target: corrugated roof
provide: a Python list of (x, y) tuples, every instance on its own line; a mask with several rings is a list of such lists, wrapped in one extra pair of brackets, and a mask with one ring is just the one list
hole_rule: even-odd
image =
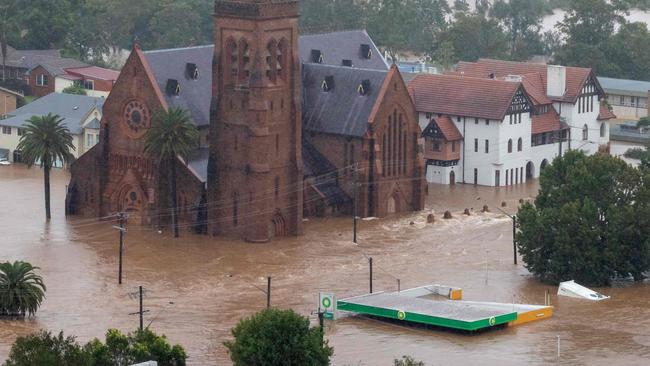
[(117, 80), (121, 72), (115, 70), (93, 66), (87, 66), (89, 67), (75, 68), (69, 68), (65, 70), (67, 73), (79, 75), (88, 78), (98, 79), (102, 80), (113, 81)]
[(598, 80), (602, 87), (607, 93), (647, 97), (650, 90), (650, 82), (644, 81), (603, 77), (598, 77)]
[[(317, 64), (304, 64), (303, 69), (303, 128), (307, 131), (361, 137), (365, 134), (368, 128), (369, 117), (376, 102), (381, 88), (387, 75), (387, 71), (360, 69), (353, 69), (348, 67), (332, 66)], [(364, 80), (368, 80), (371, 85), (367, 95), (360, 95), (358, 89)], [(326, 77), (332, 77), (334, 84), (329, 91), (323, 91), (322, 85)]]
[[(194, 122), (198, 126), (207, 126), (210, 122), (210, 113), (212, 78), (212, 63), (214, 46), (205, 46), (158, 50), (144, 52), (145, 58), (168, 105), (183, 108), (190, 113)], [(166, 94), (166, 86), (169, 79), (177, 80), (180, 84), (181, 91), (178, 96)], [(198, 67), (199, 75), (197, 79), (190, 78), (186, 73), (187, 63), (193, 63)]]
[(522, 87), (522, 83), (518, 82), (447, 75), (420, 74), (413, 79), (408, 86), (409, 91), (418, 112), (427, 112), (455, 116), (463, 116), (495, 120), (503, 120), (517, 90)]
[(98, 108), (100, 112), (104, 102), (104, 98), (79, 95), (55, 93), (51, 93), (9, 113), (10, 117), (0, 121), (0, 125), (16, 127), (24, 127), (25, 121), (34, 116), (42, 116), (50, 113), (65, 118), (63, 122), (72, 134), (79, 135), (82, 131), (82, 122), (94, 108)]
[[(299, 51), (302, 62), (307, 63), (312, 63), (311, 50), (320, 50), (323, 57), (323, 64), (337, 66), (342, 66), (342, 60), (347, 59), (352, 61), (353, 67), (358, 68), (386, 70), (390, 67), (383, 58), (381, 53), (368, 34), (365, 30), (351, 30), (345, 31), (307, 35), (301, 35), (299, 39)], [(369, 59), (362, 57), (361, 44), (369, 45), (371, 52), (371, 56)]]

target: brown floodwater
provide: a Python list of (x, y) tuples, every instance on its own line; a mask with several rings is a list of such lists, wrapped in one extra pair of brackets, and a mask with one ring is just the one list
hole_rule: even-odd
[[(41, 171), (20, 166), (0, 167), (0, 260), (25, 260), (40, 267), (47, 286), (47, 298), (34, 318), (23, 321), (0, 320), (0, 361), (5, 359), (15, 338), (43, 328), (77, 336), (81, 343), (103, 335), (108, 327), (129, 331), (137, 327), (138, 300), (132, 295), (140, 284), (145, 287), (145, 325), (187, 348), (190, 365), (230, 365), (229, 357), (222, 343), (230, 337), (230, 330), (238, 320), (266, 307), (265, 276), (273, 276), (272, 305), (292, 309), (309, 316), (314, 324), (319, 291), (334, 292), (339, 298), (368, 292), (367, 255), (375, 258), (375, 290), (396, 290), (398, 277), (404, 289), (434, 282), (462, 287), (465, 299), (543, 304), (545, 290), (557, 291), (532, 279), (522, 264), (512, 265), (511, 220), (494, 208), (505, 200), (507, 212), (515, 211), (519, 198), (529, 198), (537, 191), (535, 181), (515, 188), (501, 189), (467, 186), (430, 186), (427, 211), (411, 215), (360, 222), (359, 245), (351, 243), (351, 218), (310, 219), (305, 226), (305, 235), (260, 245), (187, 234), (176, 240), (147, 228), (129, 225), (125, 240), (124, 285), (117, 285), (118, 232), (110, 227), (115, 223), (87, 218), (65, 219), (63, 206), (67, 173), (58, 170), (53, 173), (53, 221), (44, 224)], [(429, 365), (466, 364), (495, 365), (549, 364), (557, 362), (557, 335), (561, 341), (560, 363), (568, 365), (640, 365), (650, 363), (650, 285), (645, 283), (620, 285), (599, 290), (613, 298), (597, 303), (553, 296), (556, 312), (552, 319), (475, 335), (403, 327), (358, 317), (348, 317), (327, 323), (326, 336), (335, 351), (333, 365), (392, 365), (392, 359), (409, 354)], [(441, 220), (441, 213), (448, 209), (455, 213), (452, 220)], [(434, 224), (426, 224), (426, 214), (434, 211), (437, 219)], [(492, 213), (478, 213), (483, 204), (489, 204)], [(461, 215), (463, 208), (474, 208), (471, 216)]]

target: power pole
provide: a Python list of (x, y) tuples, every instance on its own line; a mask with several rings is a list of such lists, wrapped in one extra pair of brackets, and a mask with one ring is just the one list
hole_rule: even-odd
[(354, 167), (353, 176), (354, 193), (353, 204), (353, 241), (356, 245), (357, 241), (357, 228), (358, 206), (358, 181), (357, 183), (358, 177), (358, 163), (355, 163)]
[(143, 318), (145, 313), (149, 312), (149, 310), (144, 310), (143, 307), (143, 303), (144, 291), (143, 286), (139, 286), (138, 293), (131, 293), (130, 292), (129, 297), (134, 298), (132, 297), (138, 296), (139, 298), (139, 312), (129, 313), (129, 315), (139, 315), (139, 328), (141, 332), (144, 328), (143, 326), (144, 320)]
[(118, 215), (119, 228), (118, 226), (112, 226), (119, 231), (119, 254), (118, 277), (118, 284), (122, 285), (123, 262), (124, 240), (124, 234), (126, 231), (125, 227), (124, 227), (126, 215), (122, 211)]
[(513, 224), (513, 254), (514, 264), (517, 265), (517, 256), (516, 237), (516, 232), (517, 220), (517, 216), (515, 215), (512, 216)]
[(373, 293), (373, 258), (371, 257), (369, 257), (369, 293)]
[(267, 298), (267, 308), (270, 308), (271, 306), (271, 276), (267, 277), (267, 292), (266, 290)]
[(144, 315), (143, 308), (143, 287), (141, 286), (139, 286), (139, 328), (141, 332), (143, 329), (143, 313)]

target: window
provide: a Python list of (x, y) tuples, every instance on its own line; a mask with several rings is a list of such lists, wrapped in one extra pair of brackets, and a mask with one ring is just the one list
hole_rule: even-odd
[(474, 168), (474, 185), (477, 185), (478, 183), (478, 169), (476, 168)]
[(619, 101), (620, 99), (620, 105), (625, 105), (625, 96), (620, 96)]
[(475, 124), (478, 125), (479, 123), (479, 119), (477, 118), (475, 118)]
[(497, 187), (501, 185), (500, 182), (500, 170), (496, 170), (495, 173), (495, 186), (497, 186)]
[(523, 142), (522, 138), (519, 138), (518, 140), (517, 147), (517, 151), (522, 151), (523, 149)]
[(41, 75), (37, 75), (36, 82), (37, 86), (48, 86), (48, 76), (44, 74), (39, 74)]
[(490, 122), (490, 121), (491, 120), (487, 119), (486, 118), (485, 123), (488, 127)]
[(489, 153), (489, 140), (486, 139), (485, 142), (485, 153)]
[(86, 147), (90, 147), (94, 145), (94, 135), (92, 134), (87, 134), (86, 137)]
[(17, 132), (18, 136), (22, 136), (24, 132), (25, 131), (21, 128), (17, 128)]
[(601, 123), (600, 130), (600, 138), (605, 137), (606, 131), (606, 127), (605, 123)]
[(474, 151), (477, 152), (478, 152), (478, 146), (479, 144), (478, 139), (475, 139), (474, 142)]
[(94, 81), (92, 80), (84, 80), (83, 83), (83, 88), (89, 90), (94, 90)]
[(275, 179), (275, 199), (277, 200), (279, 198), (280, 188), (280, 180), (279, 176), (276, 176)]
[(513, 114), (509, 115), (509, 124), (512, 125), (513, 123), (513, 115), (511, 115)]
[(513, 144), (512, 139), (509, 139), (508, 142), (508, 153), (512, 153)]
[(11, 127), (3, 126), (2, 129), (2, 133), (4, 134), (11, 135)]
[(457, 122), (461, 122), (461, 117), (459, 116), (457, 116)]
[(438, 152), (442, 151), (441, 145), (439, 141), (435, 140), (432, 143), (432, 151), (434, 151)]
[(426, 114), (425, 112), (425, 117), (428, 121), (429, 120), (432, 118), (432, 113), (428, 112)]
[(588, 139), (588, 126), (586, 124), (583, 126), (583, 130), (582, 132), (583, 134), (582, 139), (583, 141), (587, 141)]

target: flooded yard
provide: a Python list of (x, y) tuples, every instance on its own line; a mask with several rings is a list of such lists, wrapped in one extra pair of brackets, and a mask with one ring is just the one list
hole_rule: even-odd
[[(108, 327), (130, 332), (138, 327), (138, 317), (130, 314), (138, 310), (137, 285), (145, 287), (145, 324), (187, 348), (190, 365), (230, 365), (223, 342), (230, 337), (230, 330), (238, 320), (266, 307), (265, 276), (273, 276), (272, 306), (289, 307), (311, 318), (315, 325), (318, 291), (334, 292), (339, 298), (368, 292), (368, 255), (375, 260), (374, 290), (396, 290), (399, 277), (402, 289), (435, 282), (463, 288), (464, 298), (472, 300), (543, 304), (545, 290), (555, 293), (557, 288), (544, 285), (532, 279), (520, 261), (518, 267), (512, 264), (512, 220), (496, 209), (505, 200), (507, 212), (515, 212), (518, 200), (529, 198), (537, 191), (536, 181), (512, 188), (494, 188), (467, 186), (430, 186), (426, 212), (398, 217), (360, 222), (358, 246), (352, 243), (352, 218), (311, 219), (306, 223), (304, 237), (280, 239), (268, 244), (251, 244), (183, 233), (178, 240), (145, 227), (127, 226), (123, 285), (117, 285), (118, 232), (111, 227), (115, 222), (84, 218), (65, 219), (63, 206), (67, 173), (57, 170), (53, 177), (53, 217), (50, 224), (44, 223), (41, 171), (20, 166), (0, 167), (0, 260), (25, 260), (40, 267), (47, 287), (46, 300), (34, 319), (23, 321), (0, 320), (0, 361), (5, 359), (15, 338), (43, 328), (77, 336), (81, 343), (103, 335)], [(552, 296), (556, 311), (552, 319), (472, 336), (455, 333), (409, 328), (351, 316), (327, 324), (326, 335), (334, 349), (333, 365), (392, 365), (392, 359), (409, 354), (429, 365), (456, 364), (511, 365), (556, 363), (558, 334), (561, 340), (561, 365), (646, 365), (650, 357), (650, 287), (645, 282), (597, 290), (613, 298), (597, 303)], [(426, 224), (426, 214), (435, 212), (436, 223)], [(454, 219), (442, 220), (444, 210), (452, 210)], [(470, 217), (461, 214), (464, 208), (474, 208)], [(491, 213), (479, 213), (485, 203), (491, 208)]]

